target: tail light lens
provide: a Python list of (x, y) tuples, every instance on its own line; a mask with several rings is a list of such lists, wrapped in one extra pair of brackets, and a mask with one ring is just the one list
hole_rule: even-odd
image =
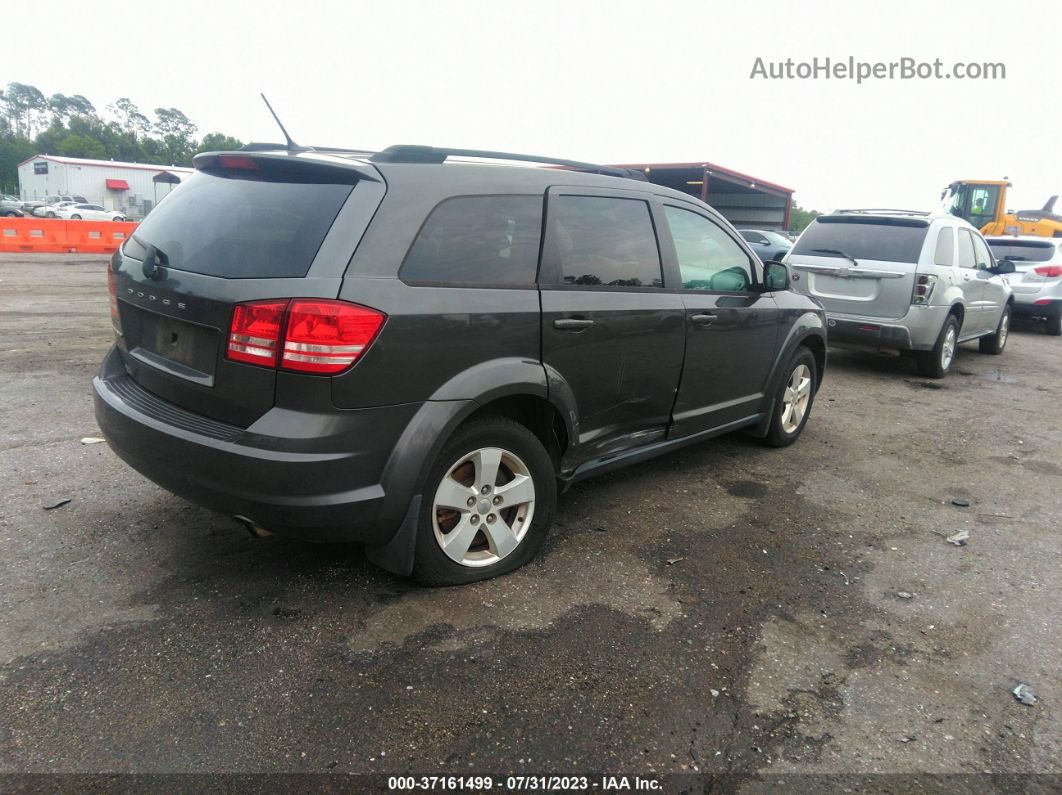
[(915, 305), (922, 305), (928, 303), (931, 294), (937, 280), (936, 276), (925, 274), (920, 274), (916, 278), (912, 296), (911, 303)]
[(122, 336), (122, 331), (119, 308), (117, 297), (117, 288), (114, 271), (110, 268), (107, 269), (110, 311), (112, 326), (115, 332), (118, 336)]
[(1049, 266), (1042, 266), (1033, 268), (1035, 273), (1046, 278), (1055, 278), (1062, 277), (1062, 265), (1053, 265)]
[(386, 319), (386, 315), (373, 309), (341, 301), (318, 299), (293, 299), (289, 301), (261, 301), (236, 305), (233, 317), (228, 347), (228, 359), (299, 372), (331, 375), (339, 373), (351, 366), (370, 345)]
[(262, 301), (239, 304), (235, 308), (231, 325), (227, 355), (231, 360), (274, 367), (276, 364), (285, 311), (289, 301)]
[(281, 366), (286, 369), (305, 372), (331, 374), (340, 372), (350, 366), (372, 342), (386, 317), (375, 310), (339, 301), (294, 299), (290, 304), (281, 362)]

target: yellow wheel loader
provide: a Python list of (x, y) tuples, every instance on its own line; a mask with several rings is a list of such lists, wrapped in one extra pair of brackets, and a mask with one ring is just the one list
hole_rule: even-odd
[(1058, 196), (1051, 196), (1042, 209), (1007, 212), (1006, 207), (1007, 190), (1012, 185), (1008, 181), (978, 180), (963, 180), (954, 182), (947, 186), (941, 196), (945, 211), (966, 220), (981, 231), (983, 235), (1027, 235), (1062, 238), (1062, 215), (1055, 213), (1054, 206)]

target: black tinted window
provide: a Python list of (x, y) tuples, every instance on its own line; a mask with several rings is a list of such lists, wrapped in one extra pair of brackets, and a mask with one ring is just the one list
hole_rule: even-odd
[(451, 198), (441, 203), (431, 212), (408, 253), (400, 271), (400, 279), (410, 282), (495, 286), (529, 286), (535, 283), (541, 234), (543, 199), (539, 196), (476, 196)]
[(997, 258), (1001, 260), (1007, 258), (1017, 261), (1031, 261), (1042, 262), (1051, 260), (1055, 250), (1055, 244), (1048, 241), (1030, 241), (1007, 239), (1002, 240), (990, 239), (988, 243)]
[(171, 268), (209, 275), (235, 278), (304, 277), (315, 255), (352, 188), (350, 184), (316, 184), (228, 178), (197, 172), (173, 190), (137, 228), (124, 250), (130, 256), (137, 258), (138, 242), (156, 246)]
[(552, 204), (555, 223), (554, 228), (563, 282), (568, 284), (583, 285), (661, 287), (662, 283), (660, 259), (648, 205), (644, 200), (578, 196), (559, 196)]
[(928, 227), (925, 222), (907, 219), (843, 217), (820, 217), (807, 228), (790, 253), (798, 255), (841, 257), (836, 250), (854, 258), (898, 262), (914, 263), (918, 261)]

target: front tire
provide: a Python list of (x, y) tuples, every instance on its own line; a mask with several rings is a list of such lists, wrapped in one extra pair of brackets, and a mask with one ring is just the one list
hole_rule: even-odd
[(791, 445), (800, 435), (810, 415), (818, 382), (816, 361), (812, 352), (804, 346), (799, 346), (785, 369), (786, 374), (778, 390), (773, 406), (773, 413), (768, 431), (763, 441), (774, 447), (783, 447)]
[(1009, 336), (1009, 332), (1011, 315), (1011, 308), (1008, 304), (1004, 309), (995, 333), (979, 339), (979, 349), (981, 353), (996, 355), (1002, 354)]
[(505, 417), (489, 417), (470, 422), (458, 429), (437, 458), (427, 479), (417, 530), (413, 575), (420, 583), (433, 586), (465, 584), (509, 573), (530, 561), (541, 546), (552, 523), (557, 497), (556, 475), (552, 459), (538, 438), (522, 425)]
[(925, 377), (940, 379), (945, 377), (950, 370), (955, 358), (959, 329), (959, 323), (957, 318), (954, 314), (950, 314), (945, 322), (932, 351), (916, 351), (916, 367), (919, 374)]
[(82, 220), (82, 216), (81, 216), (77, 214), (72, 214), (71, 216), (71, 220)]

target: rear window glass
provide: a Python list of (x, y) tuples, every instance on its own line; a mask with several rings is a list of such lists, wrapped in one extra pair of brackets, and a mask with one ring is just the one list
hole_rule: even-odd
[(1016, 261), (1026, 261), (1043, 262), (1052, 260), (1055, 250), (1055, 244), (1050, 242), (1010, 240), (1003, 241), (987, 240), (988, 243), (997, 259), (1001, 260), (1007, 258)]
[(834, 257), (850, 256), (856, 259), (862, 259), (914, 263), (918, 261), (929, 226), (923, 222), (905, 219), (841, 217), (817, 218), (805, 231), (791, 252), (795, 255)]
[(554, 234), (556, 238), (563, 282), (570, 285), (591, 286), (662, 287), (660, 256), (648, 206), (645, 201), (633, 199), (577, 196), (559, 196), (552, 204), (555, 223)]
[(536, 276), (541, 235), (543, 198), (539, 196), (490, 196), (456, 197), (443, 201), (431, 212), (417, 236), (400, 270), (400, 279), (413, 283), (495, 286), (533, 286)]
[(168, 267), (207, 275), (234, 278), (304, 277), (324, 238), (352, 189), (352, 185), (269, 181), (232, 178), (197, 172), (172, 191), (139, 226), (124, 251), (135, 259), (142, 250), (137, 241), (157, 247)]

